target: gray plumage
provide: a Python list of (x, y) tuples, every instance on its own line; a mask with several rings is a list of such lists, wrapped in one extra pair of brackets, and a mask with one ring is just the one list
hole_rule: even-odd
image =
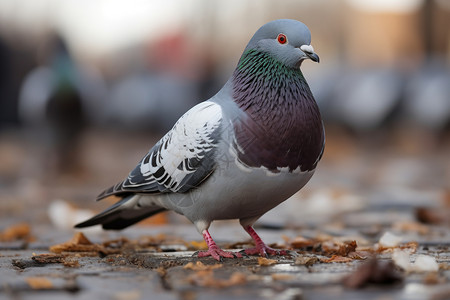
[(210, 99), (195, 106), (182, 116), (174, 126), (147, 154), (125, 180), (102, 193), (99, 199), (114, 195), (124, 198), (101, 214), (76, 226), (83, 227), (100, 224), (106, 229), (118, 229), (123, 228), (163, 210), (172, 210), (187, 217), (204, 237), (210, 249), (198, 256), (233, 257), (230, 253), (218, 248), (207, 231), (212, 220), (239, 219), (245, 230), (255, 239), (256, 248), (245, 250), (247, 254), (261, 253), (262, 255), (279, 253), (265, 245), (256, 234), (251, 226), (262, 215), (285, 200), (304, 186), (313, 174), (316, 166), (322, 155), (324, 146), (324, 132), (318, 108), (300, 69), (303, 59), (319, 60), (310, 43), (310, 32), (303, 23), (293, 20), (277, 20), (268, 23), (258, 30), (248, 44), (233, 75), (219, 92)]

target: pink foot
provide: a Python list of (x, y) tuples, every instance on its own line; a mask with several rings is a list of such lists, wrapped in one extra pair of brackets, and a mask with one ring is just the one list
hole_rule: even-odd
[(218, 261), (221, 261), (223, 257), (230, 258), (242, 258), (242, 254), (229, 251), (225, 251), (219, 248), (216, 244), (207, 230), (204, 230), (202, 234), (208, 246), (208, 250), (206, 251), (201, 251), (197, 253), (198, 257), (204, 257), (211, 256)]
[(256, 246), (252, 248), (246, 249), (244, 251), (245, 254), (250, 255), (260, 254), (262, 257), (266, 257), (269, 255), (291, 255), (290, 251), (284, 250), (279, 250), (268, 247), (261, 239), (259, 236), (251, 226), (248, 226), (244, 228), (250, 235), (254, 241)]

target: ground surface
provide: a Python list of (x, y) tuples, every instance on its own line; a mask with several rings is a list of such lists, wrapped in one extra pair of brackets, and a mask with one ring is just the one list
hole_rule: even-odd
[[(148, 149), (154, 138), (141, 135), (136, 136), (91, 132), (82, 139), (80, 159), (82, 166), (63, 175), (54, 170), (53, 161), (47, 161), (45, 145), (35, 144), (23, 134), (2, 134), (0, 148), (0, 299), (212, 299), (352, 299), (450, 299), (450, 166), (448, 142), (424, 142), (423, 136), (412, 138), (407, 135), (395, 135), (375, 141), (359, 140), (348, 135), (329, 133), (327, 150), (316, 174), (305, 190), (262, 218), (255, 227), (263, 240), (275, 247), (292, 249), (297, 255), (267, 258), (247, 257), (217, 262), (210, 258), (197, 259), (193, 254), (205, 246), (195, 228), (182, 218), (173, 214), (164, 215), (121, 232), (86, 231), (82, 237), (70, 228), (77, 217), (107, 208), (108, 202), (95, 203), (92, 199), (103, 189), (124, 177)], [(251, 246), (249, 238), (236, 222), (217, 222), (210, 231), (220, 246), (236, 251)]]

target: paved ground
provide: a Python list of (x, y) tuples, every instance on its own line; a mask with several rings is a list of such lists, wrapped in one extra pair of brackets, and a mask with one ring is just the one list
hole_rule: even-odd
[[(85, 168), (69, 175), (57, 176), (42, 171), (43, 160), (32, 160), (45, 152), (17, 135), (1, 136), (0, 153), (4, 163), (0, 165), (0, 299), (212, 299), (256, 299), (450, 299), (450, 164), (448, 143), (439, 143), (425, 147), (421, 143), (398, 138), (386, 146), (377, 148), (370, 142), (329, 134), (327, 151), (316, 175), (305, 190), (265, 216), (258, 223), (257, 230), (265, 241), (275, 247), (292, 249), (297, 255), (267, 258), (248, 257), (217, 262), (209, 258), (199, 259), (192, 255), (204, 245), (195, 229), (181, 217), (170, 214), (120, 232), (105, 232), (94, 230), (83, 232), (89, 241), (81, 239), (68, 243), (76, 233), (69, 228), (77, 214), (88, 213), (79, 210), (86, 208), (97, 211), (106, 207), (109, 203), (95, 203), (91, 200), (104, 187), (120, 179), (147, 149), (148, 143), (142, 143), (143, 136), (123, 137), (118, 144), (115, 135), (92, 133), (85, 138), (81, 159)], [(221, 246), (237, 251), (250, 245), (248, 237), (236, 222), (217, 222), (210, 231)]]

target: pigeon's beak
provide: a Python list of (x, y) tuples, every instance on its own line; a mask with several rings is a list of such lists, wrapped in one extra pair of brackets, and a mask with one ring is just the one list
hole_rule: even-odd
[(319, 56), (315, 53), (313, 48), (312, 45), (302, 45), (300, 48), (305, 54), (308, 58), (315, 62), (319, 63), (320, 61)]

